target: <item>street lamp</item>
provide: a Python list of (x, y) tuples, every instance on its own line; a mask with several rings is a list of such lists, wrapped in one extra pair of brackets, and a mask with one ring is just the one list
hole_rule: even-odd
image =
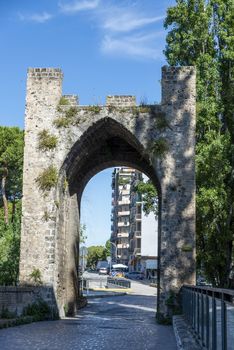
[[(116, 260), (117, 262), (117, 245), (114, 243), (110, 241), (110, 245), (111, 243), (113, 245), (115, 249)], [(112, 254), (110, 254), (111, 256), (110, 265), (110, 269), (111, 271), (112, 259)]]

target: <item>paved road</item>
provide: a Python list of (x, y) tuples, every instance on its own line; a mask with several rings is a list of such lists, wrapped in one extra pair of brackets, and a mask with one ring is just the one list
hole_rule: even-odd
[[(131, 280), (130, 279), (131, 283), (132, 294), (141, 295), (146, 295), (150, 296), (151, 295), (156, 297), (156, 288), (149, 285), (150, 281), (145, 279), (141, 281), (137, 280)], [(105, 285), (107, 284), (107, 276), (105, 275), (99, 275), (96, 273), (91, 273), (85, 272), (84, 274), (84, 278), (88, 278), (89, 280), (89, 287), (92, 288), (101, 288), (105, 289)]]
[(155, 319), (155, 296), (129, 295), (112, 297), (91, 299), (88, 306), (80, 311), (79, 315), (74, 319), (67, 319), (59, 321), (42, 322), (0, 330), (0, 350), (111, 350), (176, 350), (176, 345), (173, 331), (171, 326), (161, 326), (156, 324)]

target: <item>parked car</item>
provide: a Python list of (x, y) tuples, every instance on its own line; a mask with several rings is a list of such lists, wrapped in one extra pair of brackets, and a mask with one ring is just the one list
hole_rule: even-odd
[(196, 285), (199, 286), (212, 287), (212, 284), (206, 281), (205, 277), (203, 277), (199, 276), (197, 280), (197, 281)]
[(129, 272), (125, 274), (125, 278), (131, 279), (142, 280), (144, 279), (144, 274), (140, 272), (132, 271), (134, 272)]
[(100, 269), (99, 267), (99, 275), (105, 275), (109, 274), (109, 269), (105, 267), (101, 267)]

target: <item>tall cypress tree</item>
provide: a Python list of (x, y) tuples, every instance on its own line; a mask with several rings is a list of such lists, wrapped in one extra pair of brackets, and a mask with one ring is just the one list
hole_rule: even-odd
[(233, 190), (234, 172), (233, 150), (234, 140), (234, 118), (233, 61), (234, 56), (233, 17), (233, 0), (208, 1), (200, 0), (177, 0), (176, 5), (168, 9), (164, 27), (168, 30), (165, 54), (169, 65), (192, 65), (197, 67), (197, 122), (196, 169), (197, 191), (197, 258), (198, 266), (212, 283), (217, 286), (227, 287), (229, 282), (229, 276), (232, 265), (233, 237), (233, 214), (234, 196)]

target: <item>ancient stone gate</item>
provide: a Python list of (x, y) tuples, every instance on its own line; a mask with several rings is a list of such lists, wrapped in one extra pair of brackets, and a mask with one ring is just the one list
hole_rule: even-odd
[[(168, 299), (172, 291), (177, 292), (183, 284), (195, 284), (195, 185), (194, 152), (195, 138), (195, 70), (191, 67), (162, 67), (162, 103), (158, 105), (144, 105), (136, 106), (135, 98), (131, 96), (107, 96), (106, 106), (79, 106), (77, 97), (73, 95), (62, 96), (62, 83), (63, 75), (60, 69), (48, 68), (32, 68), (28, 70), (26, 105), (25, 140), (23, 190), (23, 210), (20, 267), (20, 284), (32, 284), (32, 275), (41, 275), (41, 282), (52, 289), (60, 315), (64, 315), (64, 308), (72, 314), (76, 311), (77, 289), (77, 261), (79, 234), (79, 212), (81, 196), (85, 186), (92, 176), (107, 167), (125, 165), (138, 169), (149, 176), (158, 190), (160, 210), (159, 217), (159, 238), (160, 284), (157, 312), (168, 315)], [(52, 303), (51, 296), (47, 299)]]

